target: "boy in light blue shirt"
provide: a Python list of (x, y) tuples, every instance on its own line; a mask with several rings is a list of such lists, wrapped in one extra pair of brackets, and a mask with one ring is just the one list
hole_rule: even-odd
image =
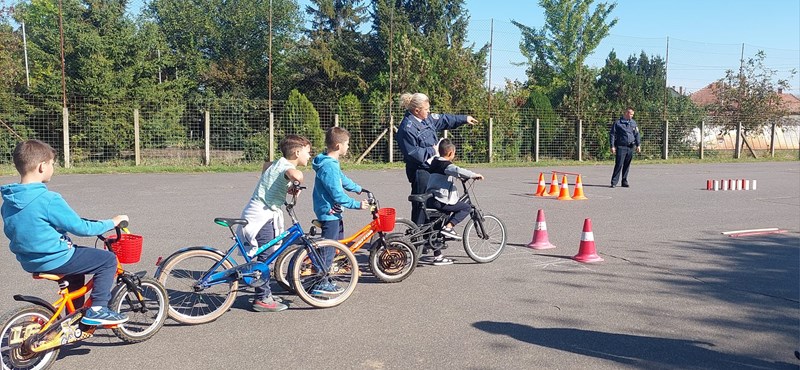
[[(332, 127), (326, 131), (325, 141), (326, 145), (326, 152), (315, 157), (312, 163), (312, 167), (316, 173), (313, 192), (313, 206), (316, 217), (321, 224), (321, 236), (326, 239), (339, 240), (344, 239), (344, 230), (342, 213), (343, 208), (358, 209), (368, 209), (368, 201), (359, 201), (348, 196), (345, 191), (361, 193), (363, 188), (342, 173), (339, 159), (348, 153), (350, 135), (348, 131), (339, 127)], [(312, 294), (319, 295), (334, 295), (340, 293), (342, 289), (338, 287), (331, 281), (325, 281), (312, 290)], [(334, 257), (335, 248), (327, 247), (322, 252), (325, 266), (331, 266)]]
[(125, 315), (112, 311), (107, 307), (116, 276), (117, 260), (113, 252), (101, 249), (74, 246), (67, 234), (68, 232), (80, 236), (92, 236), (102, 234), (129, 219), (127, 215), (119, 215), (109, 220), (91, 221), (80, 218), (59, 194), (49, 190), (45, 184), (49, 182), (54, 172), (56, 151), (49, 145), (39, 140), (28, 140), (17, 145), (13, 153), (14, 164), (21, 177), (21, 182), (0, 187), (3, 203), (0, 209), (4, 224), (4, 233), (10, 241), (10, 248), (26, 272), (62, 275), (73, 291), (84, 285), (84, 274), (93, 274), (94, 286), (90, 294), (92, 305), (86, 312), (80, 322), (89, 325), (111, 325), (125, 323), (128, 319)]

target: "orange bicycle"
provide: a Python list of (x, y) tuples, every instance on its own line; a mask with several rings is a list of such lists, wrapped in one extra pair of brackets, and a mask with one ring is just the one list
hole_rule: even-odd
[[(34, 273), (32, 278), (58, 281), (60, 298), (51, 304), (38, 297), (15, 295), (13, 300), (29, 304), (9, 311), (0, 318), (2, 328), (0, 332), (0, 354), (2, 358), (2, 369), (48, 369), (57, 358), (61, 346), (91, 337), (98, 327), (80, 323), (84, 313), (91, 305), (91, 299), (86, 299), (82, 307), (75, 307), (75, 302), (84, 298), (93, 287), (93, 279), (74, 291), (70, 291), (64, 275)], [(111, 329), (117, 337), (128, 343), (136, 343), (149, 339), (162, 327), (167, 317), (168, 295), (162, 284), (153, 278), (144, 276), (147, 272), (131, 273), (122, 268), (121, 263), (137, 263), (141, 250), (141, 237), (120, 233), (120, 229), (128, 225), (124, 220), (116, 229), (116, 237), (98, 236), (106, 248), (117, 254), (117, 282), (112, 292), (109, 309), (128, 315), (129, 320), (123, 324), (100, 326)]]
[[(380, 208), (379, 204), (373, 193), (363, 188), (363, 190), (367, 195), (373, 220), (368, 224), (352, 235), (339, 241), (349, 247), (350, 251), (354, 253), (367, 245), (370, 251), (369, 256), (369, 266), (375, 277), (384, 282), (389, 283), (399, 282), (405, 279), (412, 273), (416, 266), (419, 258), (417, 249), (402, 235), (398, 234), (388, 235), (394, 228), (395, 220), (395, 208)], [(289, 274), (294, 263), (295, 252), (303, 246), (296, 245), (288, 248), (276, 259), (273, 271), (274, 278), (280, 286), (289, 291), (294, 291)], [(312, 236), (316, 235), (316, 228), (319, 224), (317, 220), (313, 220), (314, 224), (308, 234)], [(301, 273), (306, 270), (300, 268)]]

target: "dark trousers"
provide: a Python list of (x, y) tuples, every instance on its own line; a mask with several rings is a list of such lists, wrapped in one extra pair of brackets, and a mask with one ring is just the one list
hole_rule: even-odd
[(633, 154), (634, 148), (627, 146), (617, 146), (616, 151), (615, 164), (611, 181), (611, 185), (615, 185), (619, 182), (620, 173), (621, 171), (622, 179), (622, 183), (627, 185), (627, 179)]
[(442, 212), (451, 214), (450, 218), (447, 221), (455, 226), (466, 218), (470, 213), (471, 207), (468, 203), (464, 202), (458, 202), (455, 204), (451, 205), (443, 203), (437, 200), (434, 200), (434, 208)]
[[(411, 194), (421, 194), (426, 193), (428, 181), (430, 174), (428, 171), (420, 169), (415, 171), (415, 176), (411, 181)], [(412, 202), (411, 219), (416, 225), (421, 225), (427, 222), (424, 210), (424, 205), (417, 202)]]
[[(106, 250), (87, 247), (77, 247), (76, 245), (74, 254), (67, 263), (55, 269), (45, 272), (51, 274), (60, 274), (69, 275), (66, 280), (69, 282), (69, 290), (74, 291), (83, 286), (85, 282), (84, 274), (93, 274), (93, 288), (90, 293), (90, 297), (92, 302), (92, 306), (98, 306), (107, 307), (111, 296), (111, 291), (115, 281), (116, 275), (117, 261), (113, 253)], [(83, 306), (83, 299), (72, 302), (78, 307)]]
[[(260, 247), (266, 244), (275, 238), (274, 225), (272, 221), (268, 221), (259, 231), (256, 235), (256, 240)], [(271, 289), (269, 285), (269, 280), (267, 283), (255, 288), (255, 299), (258, 300), (263, 299), (271, 295)], [(268, 259), (270, 253), (261, 253), (256, 258), (257, 261), (264, 262)], [(266, 277), (268, 280), (269, 276)]]
[[(344, 228), (342, 219), (337, 219), (339, 220), (321, 221), (321, 238), (339, 241), (338, 240), (344, 239)], [(336, 248), (330, 247), (320, 248), (324, 266), (331, 266), (332, 263), (335, 256)]]

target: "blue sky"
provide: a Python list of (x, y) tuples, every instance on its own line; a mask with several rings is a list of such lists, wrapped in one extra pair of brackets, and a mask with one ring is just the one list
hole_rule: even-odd
[[(766, 66), (777, 71), (777, 78), (788, 78), (790, 69), (800, 70), (800, 0), (616, 0), (617, 6), (612, 15), (619, 21), (587, 61), (590, 66), (602, 66), (611, 49), (616, 51), (618, 58), (625, 60), (628, 56), (642, 52), (667, 58), (668, 84), (691, 93), (724, 76), (727, 69), (738, 70), (743, 46), (745, 60), (761, 50), (767, 54)], [(506, 78), (524, 80), (525, 67), (514, 64), (526, 61), (519, 51), (520, 31), (510, 23), (512, 19), (533, 28), (541, 28), (544, 22), (544, 15), (536, 0), (465, 0), (470, 15), (469, 38), (477, 48), (490, 41), (492, 19), (494, 23), (491, 84), (495, 87), (502, 87)], [(800, 73), (790, 79), (792, 93), (800, 97)], [(144, 0), (131, 0), (132, 9), (138, 8)], [(307, 5), (309, 0), (297, 0), (301, 6)], [(669, 38), (669, 55), (667, 55), (667, 38)]]

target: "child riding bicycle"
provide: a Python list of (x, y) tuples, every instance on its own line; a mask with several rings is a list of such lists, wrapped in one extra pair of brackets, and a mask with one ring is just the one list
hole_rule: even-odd
[[(296, 135), (288, 135), (278, 144), (283, 156), (271, 163), (265, 162), (260, 179), (248, 203), (244, 209), (241, 217), (249, 222), (239, 229), (239, 234), (250, 247), (256, 249), (272, 240), (283, 231), (284, 224), (282, 207), (286, 199), (287, 192), (291, 190), (290, 185), (294, 182), (303, 183), (303, 174), (296, 166), (306, 166), (310, 158), (311, 142), (304, 137)], [(266, 312), (277, 312), (285, 310), (288, 306), (273, 299), (268, 281), (264, 284), (255, 288), (255, 295), (252, 306), (253, 311)], [(257, 256), (257, 261), (264, 262), (271, 255), (271, 251)]]
[(80, 322), (89, 325), (112, 325), (124, 323), (129, 319), (124, 315), (107, 308), (117, 271), (117, 259), (113, 252), (100, 249), (75, 246), (67, 235), (90, 236), (101, 234), (128, 220), (128, 215), (119, 215), (109, 220), (93, 221), (81, 219), (70, 207), (60, 194), (49, 190), (45, 184), (50, 181), (54, 173), (56, 151), (48, 144), (38, 140), (29, 140), (17, 144), (13, 153), (14, 164), (22, 179), (19, 183), (5, 185), (0, 188), (3, 200), (1, 211), (4, 224), (4, 233), (10, 241), (10, 248), (25, 271), (32, 273), (45, 273), (66, 276), (67, 285), (76, 289), (84, 285), (84, 274), (94, 274), (94, 286), (90, 295), (92, 306), (84, 315)]
[[(344, 229), (342, 213), (343, 208), (360, 209), (366, 209), (370, 206), (367, 200), (359, 201), (348, 196), (344, 190), (361, 194), (363, 188), (343, 174), (338, 159), (348, 154), (350, 134), (347, 130), (339, 127), (332, 127), (326, 131), (325, 141), (326, 152), (320, 154), (313, 159), (312, 166), (316, 173), (313, 194), (313, 207), (317, 219), (321, 224), (321, 235), (323, 239), (339, 240), (344, 239)], [(341, 289), (329, 281), (318, 285), (312, 293), (319, 295), (337, 294)], [(324, 266), (330, 266), (334, 258), (334, 248), (326, 248), (322, 251)]]
[[(430, 175), (426, 192), (434, 194), (430, 201), (432, 207), (442, 212), (451, 213), (450, 217), (440, 232), (444, 236), (456, 240), (461, 240), (461, 236), (455, 233), (453, 227), (459, 223), (469, 215), (471, 208), (469, 204), (460, 201), (454, 181), (455, 177), (463, 178), (484, 179), (482, 175), (456, 166), (451, 162), (455, 157), (456, 146), (448, 139), (441, 139), (438, 145), (438, 157), (433, 158), (429, 169)], [(443, 256), (441, 250), (437, 249), (434, 253), (433, 264), (439, 266), (452, 264), (453, 260)]]

